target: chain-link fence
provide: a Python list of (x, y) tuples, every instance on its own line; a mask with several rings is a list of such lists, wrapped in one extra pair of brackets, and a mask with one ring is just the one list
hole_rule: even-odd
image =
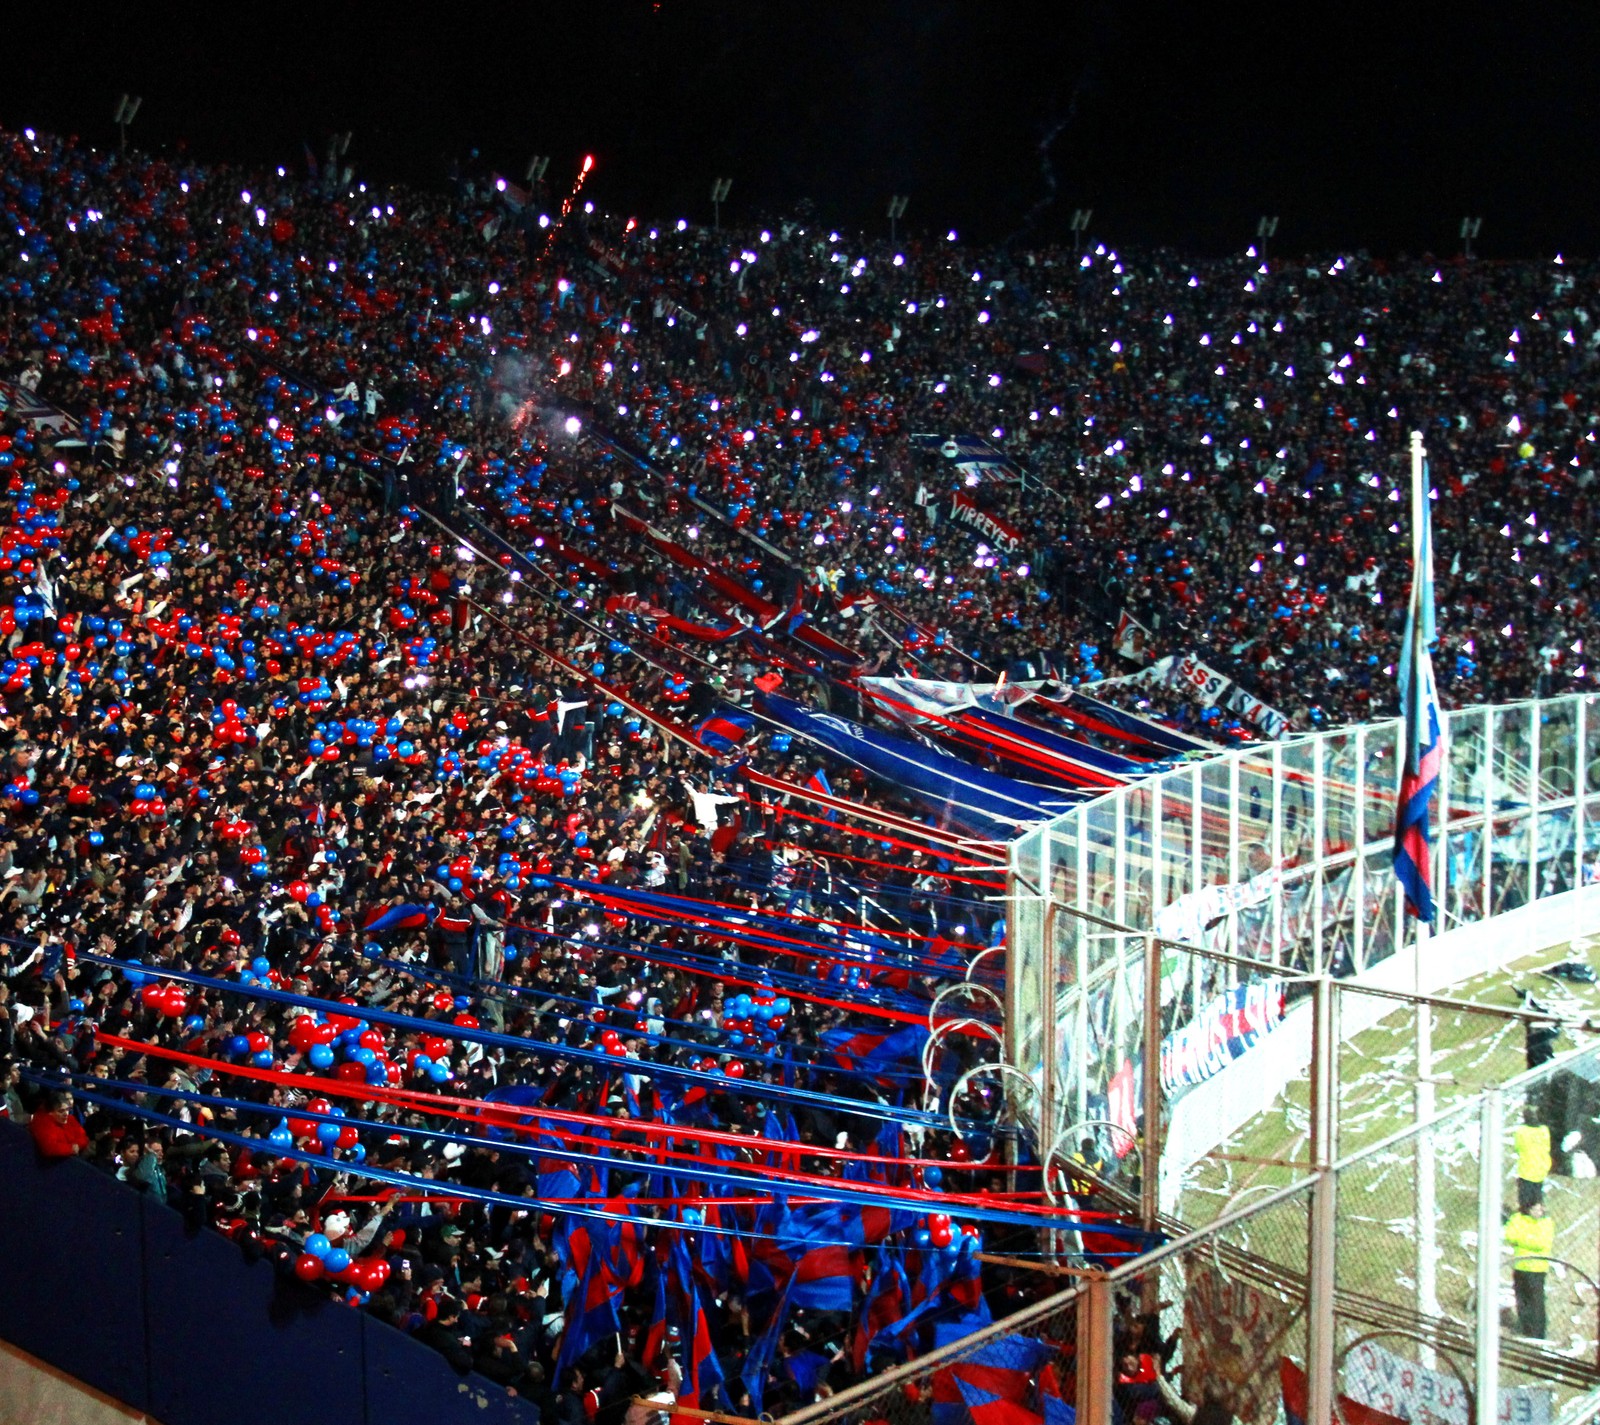
[(1080, 1405), (1078, 1360), (1101, 1354), (1079, 1336), (1088, 1326), (1079, 1309), (1090, 1293), (1085, 1286), (1076, 1285), (990, 1325), (945, 1342), (911, 1362), (877, 1374), (855, 1386), (784, 1417), (785, 1425), (957, 1425), (1002, 1418), (1013, 1423), (1034, 1416), (1044, 1425), (1070, 1425)]
[[(1415, 1122), (1414, 1066), (1400, 1065), (1397, 1087), (1409, 1125), (1347, 1153), (1327, 1171), (1333, 1187), (1324, 1225), (1314, 1214), (1318, 1178), (1309, 1161), (1287, 1186), (1262, 1182), (1240, 1192), (1210, 1224), (1113, 1273), (1112, 1281), (1160, 1304), (1162, 1333), (1182, 1325), (1181, 1345), (1167, 1365), (1171, 1380), (1191, 1406), (1213, 1397), (1242, 1420), (1276, 1421), (1279, 1402), (1292, 1415), (1306, 1418), (1313, 1352), (1310, 1304), (1325, 1300), (1334, 1406), (1346, 1421), (1360, 1417), (1359, 1406), (1399, 1419), (1465, 1425), (1489, 1417), (1476, 1406), (1493, 1391), (1499, 1419), (1517, 1425), (1554, 1425), (1600, 1412), (1600, 1048), (1567, 1054)], [(1326, 1257), (1317, 1257), (1320, 1225), (1327, 1226)]]

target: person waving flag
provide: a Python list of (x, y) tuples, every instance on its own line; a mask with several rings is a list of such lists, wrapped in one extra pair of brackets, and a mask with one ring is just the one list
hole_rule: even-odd
[(1431, 856), (1431, 810), (1443, 757), (1442, 720), (1430, 653), (1436, 634), (1430, 505), (1420, 432), (1413, 434), (1413, 580), (1399, 670), (1402, 723), (1402, 769), (1395, 830), (1394, 867), (1405, 894), (1409, 914), (1430, 926), (1435, 918)]

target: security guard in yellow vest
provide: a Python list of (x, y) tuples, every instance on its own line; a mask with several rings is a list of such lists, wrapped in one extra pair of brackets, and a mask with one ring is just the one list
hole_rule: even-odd
[(1548, 1126), (1537, 1121), (1537, 1110), (1530, 1106), (1527, 1110), (1524, 1123), (1517, 1127), (1513, 1135), (1513, 1145), (1516, 1159), (1518, 1210), (1525, 1213), (1534, 1203), (1542, 1201), (1543, 1188), (1552, 1166), (1551, 1134)]
[(1513, 1277), (1520, 1335), (1532, 1339), (1544, 1339), (1546, 1334), (1545, 1284), (1554, 1244), (1554, 1223), (1547, 1215), (1543, 1201), (1536, 1201), (1528, 1209), (1512, 1215), (1504, 1228), (1504, 1240), (1514, 1250)]

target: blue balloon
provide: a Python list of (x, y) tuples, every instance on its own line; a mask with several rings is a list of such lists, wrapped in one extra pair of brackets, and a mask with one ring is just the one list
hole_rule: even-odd
[(269, 1049), (260, 1051), (252, 1055), (251, 1062), (256, 1067), (265, 1069), (272, 1067), (274, 1060), (273, 1052)]
[(930, 1166), (924, 1169), (923, 1175), (925, 1185), (931, 1188), (937, 1188), (941, 1184), (943, 1176), (942, 1169), (937, 1166)]
[(351, 1262), (350, 1254), (342, 1248), (333, 1247), (324, 1255), (322, 1259), (325, 1272), (332, 1274), (340, 1273), (349, 1267)]
[(321, 1070), (331, 1067), (334, 1062), (334, 1054), (332, 1048), (325, 1044), (313, 1044), (308, 1051), (308, 1060), (314, 1068)]
[[(201, 1016), (197, 1015), (190, 1015), (184, 1019), (184, 1028), (191, 1033), (198, 1033), (204, 1029), (206, 1020)], [(80, 1011), (83, 1007), (82, 1002), (73, 1000), (73, 1007)]]
[(253, 959), (251, 963), (251, 969), (258, 976), (266, 977), (272, 968), (267, 956), (259, 956)]
[(448, 1064), (442, 1061), (436, 1061), (431, 1063), (427, 1071), (429, 1079), (435, 1083), (442, 1083), (447, 1081), (453, 1076)]
[(914, 1234), (913, 1240), (914, 1244), (917, 1248), (925, 1249), (931, 1246), (931, 1233), (926, 1229), (918, 1229)]
[(341, 1129), (336, 1123), (323, 1122), (317, 1125), (317, 1137), (323, 1144), (332, 1144), (338, 1139)]
[(374, 1066), (376, 1059), (376, 1054), (371, 1048), (357, 1044), (349, 1053), (350, 1060), (361, 1065), (365, 1068)]
[(332, 1244), (326, 1235), (320, 1232), (314, 1232), (307, 1237), (304, 1243), (305, 1252), (319, 1259), (325, 1259), (332, 1249)]
[(227, 1040), (226, 1047), (228, 1054), (233, 1057), (241, 1057), (251, 1051), (248, 1039), (243, 1035), (234, 1035)]

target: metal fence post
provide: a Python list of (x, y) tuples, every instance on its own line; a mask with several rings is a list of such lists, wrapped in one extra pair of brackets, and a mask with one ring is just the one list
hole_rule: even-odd
[(1335, 1287), (1336, 1176), (1332, 1166), (1334, 1159), (1333, 1127), (1336, 1117), (1338, 1044), (1335, 1009), (1336, 987), (1327, 975), (1316, 978), (1313, 988), (1311, 1151), (1315, 1182), (1312, 1190), (1308, 1249), (1307, 1326), (1308, 1425), (1328, 1425), (1333, 1420), (1335, 1335), (1334, 1307)]
[(1162, 971), (1162, 943), (1153, 935), (1145, 938), (1145, 987), (1143, 1114), (1144, 1128), (1141, 1170), (1141, 1225), (1149, 1232), (1156, 1231), (1159, 1215), (1159, 1186), (1162, 1150), (1162, 1104), (1161, 1059), (1163, 1021), (1161, 1001)]
[(1113, 1384), (1114, 1380), (1112, 1287), (1102, 1274), (1085, 1278), (1085, 1291), (1079, 1301), (1077, 1320), (1077, 1386), (1076, 1425), (1111, 1425), (1113, 1417)]
[(1501, 1217), (1503, 1193), (1503, 1102), (1499, 1087), (1490, 1087), (1483, 1095), (1480, 1112), (1480, 1144), (1478, 1202), (1478, 1253), (1476, 1280), (1475, 1365), (1474, 1397), (1479, 1404), (1478, 1422), (1496, 1422), (1499, 1414), (1499, 1304)]

